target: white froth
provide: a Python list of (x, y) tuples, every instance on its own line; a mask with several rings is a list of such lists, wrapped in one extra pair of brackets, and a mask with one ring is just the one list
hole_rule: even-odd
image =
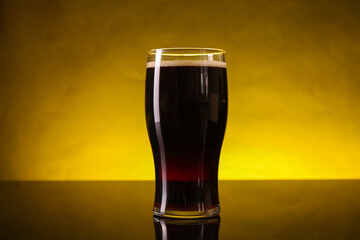
[[(174, 60), (172, 61), (161, 61), (159, 65), (159, 67), (168, 67), (187, 66), (191, 66), (210, 67), (215, 67), (226, 68), (226, 62), (215, 61), (201, 60)], [(155, 61), (152, 61), (147, 63), (147, 68), (154, 68), (155, 66)]]

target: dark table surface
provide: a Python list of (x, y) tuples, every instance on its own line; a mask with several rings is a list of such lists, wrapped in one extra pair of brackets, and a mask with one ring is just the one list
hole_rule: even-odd
[(152, 207), (154, 193), (154, 183), (149, 181), (127, 182), (128, 181), (71, 182), (0, 182), (0, 239), (187, 239), (297, 239), (360, 239), (360, 181), (354, 180), (322, 180), (318, 181), (222, 181), (219, 185), (221, 210), (220, 219), (214, 219), (199, 221), (183, 221), (153, 220)]

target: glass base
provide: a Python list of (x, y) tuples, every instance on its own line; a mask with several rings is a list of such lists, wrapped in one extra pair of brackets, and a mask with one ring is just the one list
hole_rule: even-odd
[(214, 217), (219, 215), (220, 211), (220, 207), (219, 205), (215, 208), (203, 211), (189, 211), (169, 210), (165, 210), (165, 212), (160, 212), (159, 208), (154, 206), (153, 208), (153, 212), (155, 216), (169, 218), (188, 219), (208, 218)]

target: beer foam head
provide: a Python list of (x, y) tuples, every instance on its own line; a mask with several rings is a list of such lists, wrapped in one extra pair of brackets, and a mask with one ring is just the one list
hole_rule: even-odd
[(187, 66), (192, 67), (190, 66), (199, 67), (213, 67), (226, 68), (226, 62), (217, 61), (201, 60), (174, 60), (170, 61), (160, 61), (159, 63), (154, 61), (148, 62), (147, 64), (147, 68), (162, 67), (178, 67)]

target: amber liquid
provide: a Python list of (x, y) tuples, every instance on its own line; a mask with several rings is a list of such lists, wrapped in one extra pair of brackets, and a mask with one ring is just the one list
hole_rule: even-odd
[(153, 153), (156, 173), (156, 190), (154, 206), (168, 210), (191, 211), (204, 211), (215, 208), (219, 205), (218, 192), (218, 168), (220, 152), (224, 136), (227, 117), (227, 88), (226, 69), (221, 67), (191, 66), (168, 66), (159, 68), (157, 75), (154, 68), (147, 68), (146, 79), (146, 122)]

